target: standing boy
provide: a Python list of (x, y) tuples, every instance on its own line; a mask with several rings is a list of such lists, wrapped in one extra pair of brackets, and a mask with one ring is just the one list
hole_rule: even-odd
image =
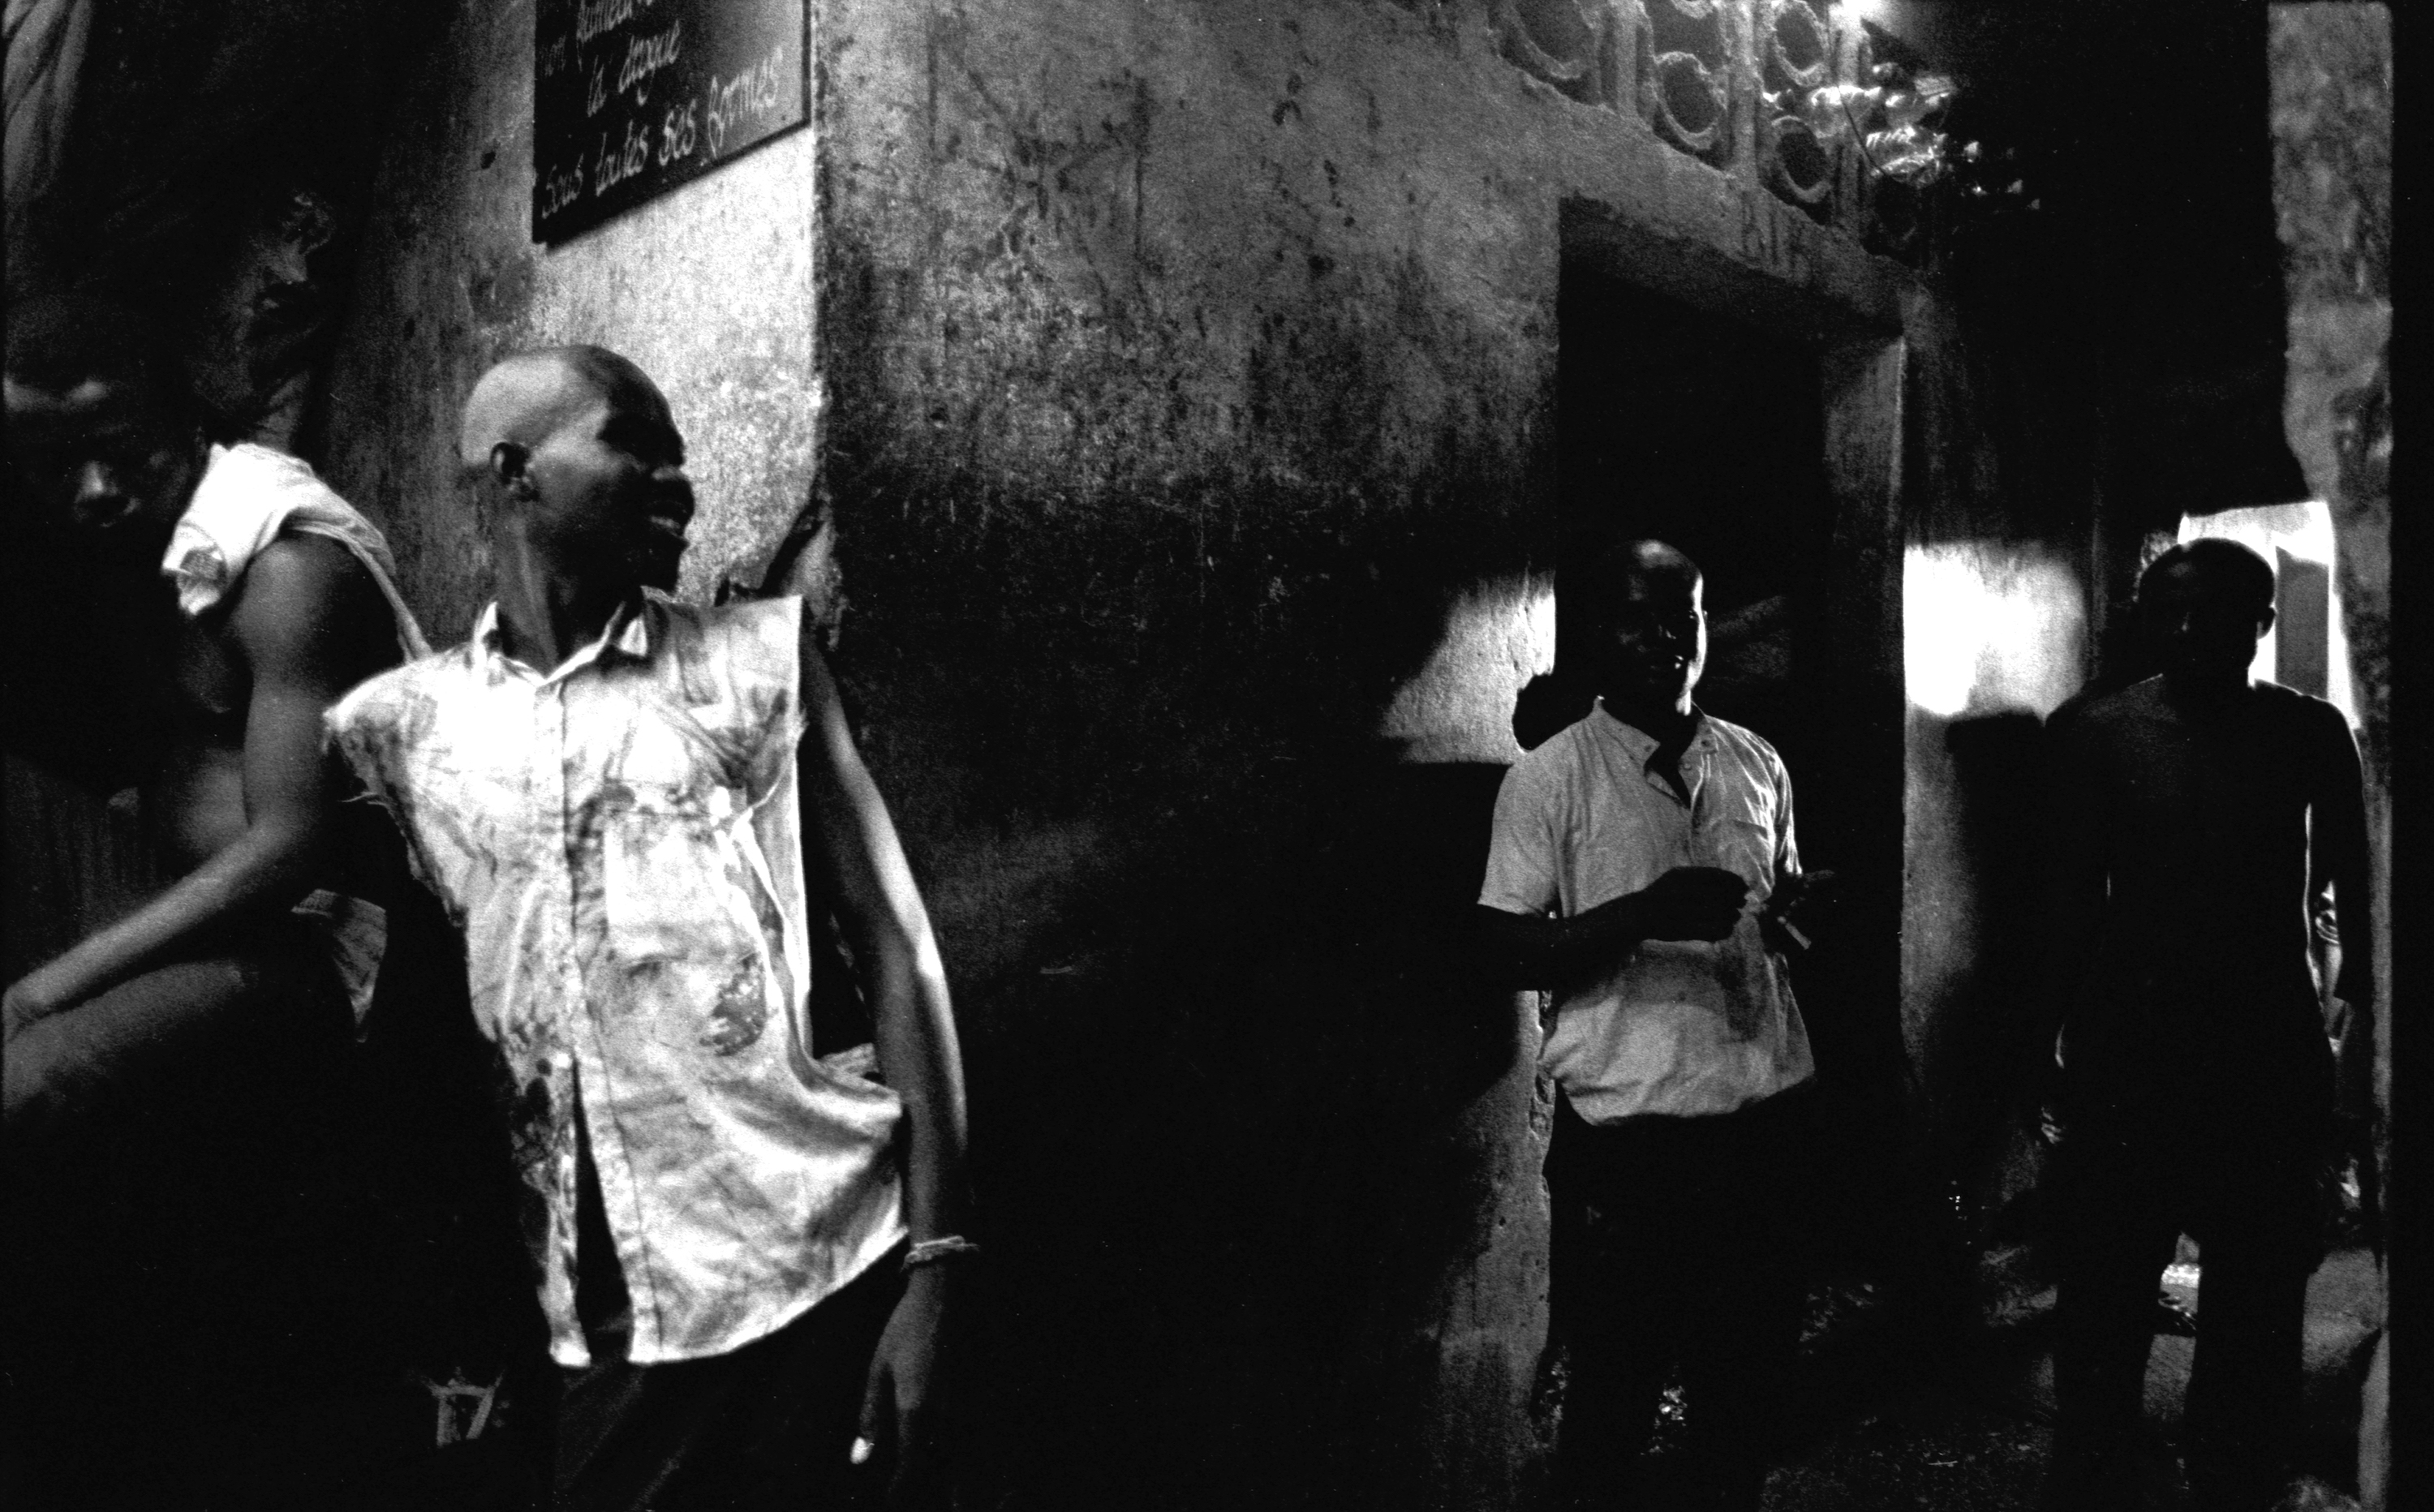
[[(937, 1375), (962, 1264), (964, 1098), (943, 968), (894, 827), (851, 741), (814, 633), (793, 597), (702, 610), (669, 599), (694, 504), (668, 404), (635, 365), (600, 348), (573, 347), (512, 357), (484, 375), (467, 404), (459, 454), (484, 497), (498, 594), (465, 646), (408, 665), (356, 690), (330, 717), (340, 748), (397, 817), (420, 872), (466, 930), (473, 1008), (511, 1078), (512, 1138), (554, 1357), (563, 1368), (556, 1484), (563, 1508), (800, 1507), (816, 1488), (848, 1498), (861, 1477), (843, 1472), (879, 1448), (899, 1504), (938, 1494)], [(807, 849), (820, 894), (844, 921), (876, 1023), (876, 1050), (813, 1045), (808, 1023)]]
[(1540, 1062), (1561, 1091), (1548, 1173), (1555, 1203), (1553, 1327), (1569, 1358), (1555, 1474), (1572, 1506), (1627, 1506), (1669, 1373), (1678, 1367), (1688, 1385), (1690, 1474), (1711, 1505), (1755, 1509), (1779, 1410), (1774, 1394), (1795, 1346), (1804, 1289), (1796, 1238), (1810, 1051), (1779, 950), (1801, 938), (1788, 912), (1802, 892), (1788, 773), (1771, 745), (1747, 730), (1703, 714), (1691, 699), (1706, 649), (1700, 571), (1676, 549), (1648, 540), (1618, 548), (1582, 575), (1601, 702), (1584, 717), (1521, 756), (1507, 773), (1496, 810), (1480, 920), (1491, 950), (1518, 984), (1551, 991), (1555, 1002)]

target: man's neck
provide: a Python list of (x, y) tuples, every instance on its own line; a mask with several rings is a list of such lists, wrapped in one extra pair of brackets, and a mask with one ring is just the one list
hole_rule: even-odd
[(1676, 705), (1651, 705), (1608, 693), (1602, 697), (1603, 705), (1613, 717), (1655, 739), (1661, 746), (1685, 743), (1695, 727), (1699, 718), (1696, 706), (1686, 694)]
[(2168, 672), (2163, 675), (2163, 686), (2166, 698), (2172, 706), (2185, 713), (2205, 716), (2237, 708), (2253, 692), (2254, 685), (2244, 671), (2225, 676), (2177, 676)]
[(1648, 756), (1647, 769), (1661, 776), (1686, 805), (1692, 803), (1692, 791), (1679, 762), (1693, 737), (1700, 715), (1686, 692), (1678, 704), (1650, 706), (1608, 695), (1603, 702), (1610, 715), (1656, 740), (1656, 749)]
[(555, 671), (582, 648), (598, 640), (620, 608), (641, 596), (639, 586), (629, 583), (604, 583), (571, 572), (523, 543), (500, 541), (496, 588), (502, 649), (512, 657), (544, 673)]

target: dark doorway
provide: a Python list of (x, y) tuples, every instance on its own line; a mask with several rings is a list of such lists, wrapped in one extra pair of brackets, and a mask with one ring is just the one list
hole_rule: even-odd
[(1563, 570), (1624, 539), (1660, 537), (1687, 552), (1705, 570), (1711, 646), (1698, 699), (1708, 713), (1749, 727), (1776, 746), (1793, 777), (1797, 836), (1805, 864), (1844, 872), (1853, 893), (1842, 941), (1830, 941), (1795, 966), (1796, 990), (1851, 1178), (1831, 1207), (1846, 1218), (1828, 1238), (1846, 1263), (1878, 1273), (1915, 1227), (1886, 1220), (1919, 1210), (1903, 1150), (1904, 1075), (1895, 954), (1865, 943), (1898, 928), (1898, 875), (1886, 861), (1883, 774), (1903, 770), (1899, 727), (1875, 731), (1850, 717), (1852, 661), (1829, 644), (1836, 501), (1826, 474), (1821, 354), (1813, 348), (1637, 287), (1610, 267), (1568, 262), (1559, 293), (1558, 420), (1562, 531), (1557, 567), (1557, 662), (1566, 667), (1580, 632), (1568, 610)]

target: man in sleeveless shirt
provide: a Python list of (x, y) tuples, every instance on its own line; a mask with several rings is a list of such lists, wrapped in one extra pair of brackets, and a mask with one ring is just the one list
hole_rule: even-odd
[[(681, 437), (660, 391), (630, 362), (600, 348), (574, 347), (511, 357), (480, 379), (466, 407), (459, 453), (484, 501), (497, 591), (467, 644), (373, 679), (331, 713), (335, 741), (400, 824), (418, 871), (466, 933), (473, 1011), (505, 1072), (528, 1243), (563, 1388), (557, 1431), (557, 1496), (561, 1508), (769, 1508), (844, 1504), (884, 1488), (893, 1505), (936, 1504), (944, 1490), (938, 1390), (965, 1260), (962, 1078), (942, 964), (895, 829), (850, 738), (813, 626), (791, 596), (704, 609), (670, 598), (694, 506)], [(808, 1008), (813, 898), (844, 924), (872, 1011), (876, 1044), (815, 1044)]]

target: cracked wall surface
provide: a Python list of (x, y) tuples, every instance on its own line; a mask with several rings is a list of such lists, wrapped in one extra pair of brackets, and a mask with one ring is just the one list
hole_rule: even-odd
[[(1053, 1223), (1037, 1232), (1037, 1348), (1055, 1348), (1056, 1296), (1125, 1296), (1142, 1266), (1186, 1294), (1140, 1315), (1169, 1366), (1114, 1407), (1195, 1462), (1243, 1467), (1240, 1496), (1321, 1494), (1395, 1506), (1501, 1504), (1534, 1475), (1543, 1426), (1529, 1415), (1546, 1298), (1528, 1012), (1466, 980), (1455, 945), (1476, 881), (1513, 691), (1544, 663), (1531, 626), (1552, 562), (1555, 300), (1567, 245), (1610, 260), (1662, 292), (1815, 344), (1901, 331), (1910, 277), (1739, 176), (1685, 157), (1637, 117), (1571, 99), (1507, 61), (1486, 5), (1327, 4), (1265, 14), (1218, 4), (831, 5), (823, 21), (821, 331), (831, 409), (823, 482), (853, 603), (839, 656), (928, 866), (973, 1021), (976, 1072), (1037, 1062), (1037, 1012), (1076, 1013), (1098, 1025), (1088, 1050), (1029, 1086), (1096, 1087), (1129, 1153), (1094, 1176), (1134, 1216), (1105, 1254), (1059, 1255)], [(1015, 1191), (1061, 1158), (1004, 1079), (975, 1094)]]
[[(2357, 704), (2377, 888), (2375, 972), (2380, 1002), (2374, 1054), (2377, 1159), (2391, 1170), (2392, 839), (2391, 628), (2392, 584), (2391, 457), (2394, 441), (2391, 403), (2392, 62), (2391, 12), (2381, 5), (2276, 4), (2269, 17), (2275, 211), (2283, 246), (2288, 335), (2283, 430), (2311, 489), (2332, 511), (2343, 622)], [(2390, 1335), (2380, 1343), (2365, 1394), (2358, 1465), (2362, 1504), (2378, 1509), (2387, 1504), (2391, 1456)], [(2396, 1201), (2422, 1201), (2402, 1169)]]

